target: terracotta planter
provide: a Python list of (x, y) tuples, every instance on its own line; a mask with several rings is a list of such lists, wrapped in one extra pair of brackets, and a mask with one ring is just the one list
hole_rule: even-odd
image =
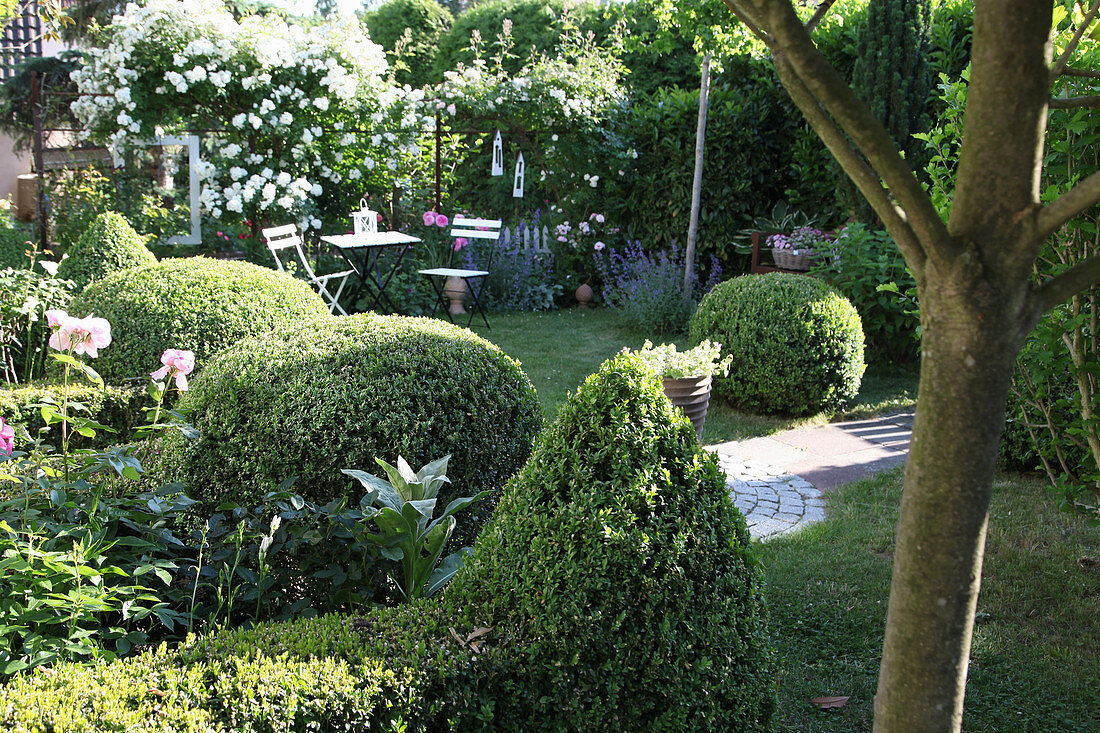
[(712, 377), (708, 375), (703, 377), (663, 378), (663, 384), (664, 392), (673, 405), (681, 409), (691, 421), (699, 438), (701, 439), (711, 391)]
[(444, 291), (450, 302), (449, 307), (449, 313), (452, 315), (464, 315), (468, 313), (464, 307), (464, 301), (468, 293), (468, 286), (466, 280), (462, 278), (453, 276), (446, 279)]
[(575, 295), (580, 308), (588, 308), (594, 294), (592, 287), (586, 283), (584, 283), (577, 288)]

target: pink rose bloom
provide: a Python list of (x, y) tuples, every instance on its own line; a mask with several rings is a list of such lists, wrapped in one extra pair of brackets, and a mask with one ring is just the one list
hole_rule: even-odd
[(431, 211), (425, 211), (422, 216), (422, 219), (425, 226), (430, 226), (434, 225), (436, 220), (436, 216), (435, 212)]
[(595, 214), (595, 218), (596, 222), (601, 224), (605, 222), (605, 216), (602, 214)]
[(454, 251), (458, 251), (465, 247), (468, 243), (467, 239), (463, 237), (459, 237), (455, 239), (454, 247)]
[(98, 357), (98, 350), (111, 344), (110, 324), (107, 320), (89, 315), (81, 319), (73, 318), (62, 311), (47, 312), (47, 322), (57, 329), (50, 337), (48, 345), (55, 350), (66, 352), (71, 350), (74, 355), (86, 354), (91, 358)]
[(195, 357), (193, 351), (174, 349), (166, 349), (161, 358), (162, 367), (150, 374), (153, 379), (160, 380), (170, 376), (174, 376), (178, 390), (182, 392), (188, 390), (188, 383), (187, 376), (193, 371), (195, 364)]
[(594, 248), (596, 251), (600, 251), (604, 249), (605, 245), (602, 241), (598, 241), (594, 243)]
[(437, 214), (435, 218), (435, 223), (437, 227), (443, 228), (447, 227), (449, 223), (448, 217), (442, 214)]
[(14, 448), (14, 430), (11, 426), (6, 424), (2, 417), (0, 420), (0, 453), (6, 455), (10, 455)]
[(453, 116), (456, 112), (456, 108), (455, 104), (452, 103), (447, 106), (447, 112)]

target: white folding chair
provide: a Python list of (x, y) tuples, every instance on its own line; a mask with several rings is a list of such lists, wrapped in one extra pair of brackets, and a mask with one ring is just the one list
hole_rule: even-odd
[[(355, 270), (348, 270), (329, 274), (317, 275), (311, 266), (302, 248), (303, 241), (295, 224), (262, 229), (262, 235), (280, 271), (293, 276), (284, 264), (279, 254), (287, 255), (287, 250), (293, 249), (298, 260), (294, 263), (295, 268), (300, 267), (305, 280), (317, 288), (323, 299), (329, 303), (330, 314), (338, 311), (343, 315), (349, 315), (339, 303), (339, 299), (348, 278)], [(334, 294), (329, 291), (330, 283), (338, 280), (338, 286)]]
[(444, 289), (447, 278), (454, 277), (464, 280), (475, 304), (470, 311), (467, 327), (471, 325), (475, 313), (480, 313), (486, 327), (490, 327), (481, 302), (481, 298), (495, 251), (495, 245), (501, 234), (502, 221), (467, 217), (457, 214), (452, 221), (451, 237), (458, 238), (489, 240), (494, 244), (490, 247), (484, 270), (452, 268), (455, 251), (454, 247), (449, 248), (448, 267), (419, 270), (419, 274), (428, 277), (437, 296), (437, 301), (432, 313), (433, 317), (442, 303), (449, 320), (453, 323), (454, 319), (447, 305), (447, 300)]

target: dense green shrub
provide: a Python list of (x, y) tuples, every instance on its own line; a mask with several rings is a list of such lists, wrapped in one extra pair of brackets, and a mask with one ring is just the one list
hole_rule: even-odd
[(470, 64), (474, 59), (471, 42), (475, 32), (479, 34), (483, 44), (491, 50), (496, 43), (506, 19), (512, 24), (510, 33), (514, 46), (510, 57), (504, 60), (507, 71), (514, 74), (529, 60), (533, 52), (551, 54), (559, 47), (564, 28), (562, 19), (564, 4), (561, 0), (488, 0), (475, 5), (456, 17), (451, 29), (440, 37), (435, 58), (434, 74), (441, 79), (443, 72), (456, 68), (459, 63)]
[(631, 0), (631, 2), (590, 4), (579, 8), (581, 29), (586, 32), (591, 31), (603, 46), (613, 46), (619, 40), (613, 36), (621, 23), (622, 39), (621, 60), (629, 72), (628, 86), (635, 97), (647, 96), (662, 87), (699, 88), (701, 67), (700, 58), (694, 49), (691, 40), (678, 33), (661, 31), (657, 17), (660, 0)]
[(70, 306), (70, 314), (80, 317), (93, 314), (111, 322), (113, 342), (98, 357), (94, 366), (108, 383), (117, 383), (150, 372), (158, 366), (160, 357), (166, 347), (193, 350), (200, 370), (212, 355), (243, 337), (267, 332), (275, 327), (329, 315), (322, 299), (305, 283), (272, 270), (247, 263), (198, 258), (175, 259), (118, 272), (88, 287)]
[[(439, 320), (367, 315), (325, 319), (243, 341), (212, 360), (181, 404), (203, 436), (198, 442), (173, 441), (169, 447), (175, 468), (196, 499), (215, 505), (224, 500), (249, 504), (290, 476), (300, 476), (294, 490), (308, 499), (324, 502), (348, 494), (349, 480), (340, 469), (376, 470), (375, 457), (394, 462), (399, 454), (415, 466), (451, 454), (449, 474), (454, 483), (441, 492), (440, 503), (486, 489), (499, 489), (526, 458), (541, 426), (541, 414), (534, 389), (516, 361), (473, 333)], [(471, 511), (483, 522), (492, 502), (485, 501)], [(460, 529), (466, 535), (477, 522), (464, 516)]]
[[(452, 27), (453, 19), (452, 14), (436, 0), (390, 0), (373, 10), (364, 12), (363, 19), (372, 40), (382, 46), (395, 70), (395, 80), (400, 84), (422, 87), (430, 83), (432, 64), (440, 38)], [(407, 39), (403, 38), (407, 29), (409, 34)]]
[(107, 212), (96, 217), (90, 226), (70, 248), (58, 268), (58, 276), (75, 282), (79, 292), (89, 284), (117, 271), (155, 263), (157, 258), (144, 246), (143, 239), (119, 213)]
[(689, 422), (665, 399), (659, 378), (634, 355), (622, 355), (607, 362), (570, 398), (522, 471), (510, 483), (467, 565), (445, 592), (445, 602), (463, 621), (459, 628), (493, 627), (495, 636), (481, 664), (495, 670), (490, 677), (480, 670), (479, 697), (466, 702), (472, 712), (492, 703), (501, 728), (556, 730), (765, 730), (773, 706), (770, 667), (756, 566), (744, 520), (731, 504), (723, 475), (712, 457), (700, 450)]
[[(839, 231), (833, 243), (833, 256), (819, 259), (813, 270), (850, 300), (860, 314), (868, 350), (881, 360), (892, 362), (910, 362), (916, 358), (920, 322), (915, 302), (909, 303), (905, 294), (915, 292), (916, 284), (899, 250), (886, 231), (868, 229), (864, 224), (854, 223)], [(879, 286), (892, 283), (898, 291), (879, 290)]]
[(690, 339), (696, 343), (708, 338), (723, 344), (723, 353), (734, 356), (729, 376), (715, 379), (714, 388), (717, 394), (734, 405), (751, 410), (799, 414), (844, 404), (856, 396), (864, 369), (864, 338), (859, 315), (851, 303), (833, 288), (811, 277), (782, 273), (738, 277), (718, 285), (704, 297), (689, 326)]
[[(745, 61), (743, 70), (729, 72), (734, 81), (716, 85), (711, 93), (697, 252), (716, 255), (728, 271), (740, 271), (730, 243), (731, 234), (747, 226), (754, 216), (766, 212), (796, 183), (788, 178), (791, 161), (790, 141), (799, 125), (772, 70), (757, 62)], [(685, 242), (690, 209), (699, 93), (697, 89), (664, 89), (631, 107), (626, 134), (639, 152), (631, 173), (625, 180), (623, 198), (609, 202), (611, 219), (626, 222), (629, 235), (642, 241), (646, 247), (665, 248), (673, 241)]]
[(30, 265), (30, 259), (25, 253), (30, 248), (26, 242), (33, 237), (26, 227), (15, 226), (13, 227), (0, 227), (0, 269), (11, 267), (15, 269), (27, 269)]
[[(146, 423), (144, 409), (150, 402), (144, 390), (126, 387), (107, 386), (102, 389), (84, 384), (72, 384), (70, 388), (69, 398), (86, 406), (88, 411), (85, 415), (100, 423), (114, 428), (118, 433), (98, 432), (94, 439), (88, 440), (73, 434), (73, 445), (77, 447), (102, 446), (128, 441), (132, 428)], [(47, 400), (60, 405), (63, 397), (61, 385), (53, 384), (33, 384), (23, 386), (0, 388), (0, 417), (9, 424), (25, 426), (33, 437), (44, 425), (40, 412), (34, 405)], [(56, 434), (59, 429), (55, 426), (47, 442), (58, 443), (59, 439)]]
[(689, 422), (663, 396), (659, 379), (633, 355), (609, 361), (571, 397), (522, 472), (509, 483), (492, 522), (442, 599), (348, 617), (334, 616), (220, 632), (121, 662), (85, 668), (59, 664), (51, 675), (21, 676), (0, 689), (0, 725), (15, 732), (41, 726), (53, 730), (182, 729), (266, 730), (276, 709), (281, 730), (766, 731), (774, 706), (773, 672), (759, 591), (760, 568), (752, 553), (744, 520), (733, 506), (714, 458), (699, 449)]

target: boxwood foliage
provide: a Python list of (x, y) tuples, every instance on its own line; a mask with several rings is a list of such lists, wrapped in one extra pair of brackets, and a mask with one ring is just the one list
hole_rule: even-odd
[(33, 239), (32, 233), (27, 229), (18, 225), (13, 227), (0, 226), (0, 269), (10, 268), (17, 269), (26, 269), (30, 266), (31, 260), (25, 253), (31, 248), (27, 241)]
[(441, 598), (352, 617), (331, 616), (222, 632), (91, 669), (59, 664), (51, 674), (21, 675), (0, 691), (0, 726), (10, 730), (169, 730), (766, 731), (776, 701), (759, 584), (760, 568), (751, 551), (745, 522), (732, 504), (714, 458), (700, 450), (689, 422), (665, 400), (658, 379), (633, 355), (610, 360), (571, 397), (523, 470), (513, 478), (474, 553)]
[[(143, 409), (153, 404), (144, 390), (127, 387), (108, 386), (101, 389), (90, 384), (70, 384), (69, 400), (84, 404), (89, 411), (81, 414), (116, 429), (117, 433), (101, 431), (93, 438), (87, 439), (73, 432), (72, 443), (75, 447), (101, 447), (128, 441), (133, 427), (147, 423)], [(0, 388), (0, 417), (8, 424), (25, 426), (33, 437), (44, 425), (39, 409), (34, 406), (48, 399), (60, 405), (64, 395), (60, 385), (42, 383)], [(59, 428), (55, 426), (47, 442), (59, 444)]]
[(76, 282), (77, 293), (90, 283), (99, 280), (112, 273), (134, 267), (156, 263), (156, 257), (145, 247), (143, 237), (136, 232), (122, 215), (112, 212), (107, 212), (97, 216), (76, 242), (70, 248), (58, 268), (58, 277)]
[(760, 574), (743, 516), (733, 506), (716, 459), (699, 448), (691, 423), (665, 398), (660, 380), (636, 355), (621, 355), (609, 360), (567, 402), (522, 471), (509, 484), (466, 569), (455, 578), (444, 599), (462, 628), (493, 628), (496, 635), (479, 673), (473, 706), (493, 705), (505, 728), (533, 730), (686, 730), (749, 731), (766, 729), (774, 705), (771, 662), (758, 583)]
[[(536, 392), (517, 362), (472, 332), (435, 319), (364, 315), (321, 320), (242, 341), (213, 360), (180, 404), (203, 435), (197, 443), (171, 438), (165, 456), (194, 498), (213, 506), (225, 500), (250, 505), (290, 476), (300, 476), (293, 489), (305, 498), (323, 503), (349, 493), (349, 481), (340, 469), (353, 468), (379, 474), (375, 456), (393, 463), (401, 455), (414, 467), (451, 454), (448, 475), (453, 482), (440, 492), (440, 508), (456, 497), (501, 487), (526, 459), (543, 422)], [(488, 516), (489, 504), (475, 506), (459, 521), (462, 533)]]
[(159, 367), (159, 358), (166, 348), (194, 350), (199, 370), (216, 353), (246, 336), (264, 333), (280, 326), (328, 316), (327, 306), (309, 285), (278, 272), (249, 263), (199, 258), (174, 259), (117, 272), (89, 286), (72, 303), (68, 312), (78, 317), (91, 314), (108, 319), (112, 326), (112, 343), (100, 352), (94, 366), (108, 383), (118, 384), (129, 378), (143, 376)]
[(715, 393), (737, 407), (754, 411), (805, 414), (824, 408), (837, 408), (857, 396), (864, 368), (864, 337), (859, 314), (849, 301), (830, 286), (811, 277), (784, 273), (736, 277), (718, 285), (702, 300), (689, 325), (689, 337), (696, 344), (707, 338), (723, 344), (723, 353), (734, 356), (729, 376), (714, 379)]

